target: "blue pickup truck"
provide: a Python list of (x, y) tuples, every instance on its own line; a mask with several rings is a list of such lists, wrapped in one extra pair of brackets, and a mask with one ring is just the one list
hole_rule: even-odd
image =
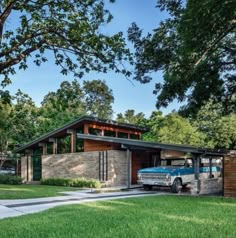
[[(165, 160), (161, 160), (161, 166), (142, 169), (138, 171), (138, 183), (143, 185), (144, 189), (150, 190), (154, 186), (163, 186), (170, 187), (173, 193), (178, 193), (184, 187), (191, 183), (194, 179), (194, 168), (191, 159), (167, 159)], [(200, 167), (200, 177), (208, 178), (210, 174), (210, 167)], [(212, 166), (212, 177), (219, 177), (221, 173), (221, 169), (217, 166)]]

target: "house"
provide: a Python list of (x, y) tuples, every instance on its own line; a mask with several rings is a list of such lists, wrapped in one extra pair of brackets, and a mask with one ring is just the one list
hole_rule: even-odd
[[(201, 155), (212, 157), (222, 155), (220, 151), (213, 151), (185, 145), (178, 145), (147, 142), (141, 140), (142, 134), (148, 131), (148, 128), (130, 124), (121, 123), (111, 120), (106, 120), (88, 116), (84, 116), (74, 121), (67, 124), (19, 148), (16, 152), (21, 154), (21, 175), (24, 181), (37, 181), (43, 178), (54, 178), (63, 177), (68, 178), (79, 177), (92, 178), (97, 179), (103, 182), (108, 186), (117, 186), (124, 185), (129, 186), (137, 183), (137, 171), (142, 168), (155, 166), (160, 158), (169, 156), (173, 157), (182, 157), (190, 153), (194, 159), (196, 168), (199, 167), (200, 159)], [(198, 179), (198, 170), (196, 169), (195, 177)]]

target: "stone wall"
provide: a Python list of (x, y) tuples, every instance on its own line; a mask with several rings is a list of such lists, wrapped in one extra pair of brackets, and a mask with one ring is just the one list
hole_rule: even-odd
[(125, 151), (111, 150), (113, 151), (108, 151), (108, 180), (106, 183), (107, 186), (116, 186), (127, 185), (128, 183), (128, 162), (126, 156), (126, 151)]
[(220, 178), (210, 178), (206, 179), (194, 180), (191, 185), (191, 193), (194, 194), (219, 194), (223, 192), (223, 184), (221, 176)]
[[(93, 152), (89, 152), (71, 153), (65, 154), (43, 155), (42, 158), (42, 178), (59, 178), (57, 177), (66, 178), (71, 178), (84, 177), (90, 179), (99, 179), (99, 154), (98, 150)], [(118, 186), (127, 184), (127, 169), (126, 152), (124, 151), (112, 150), (108, 152), (108, 181), (104, 182), (108, 186)]]

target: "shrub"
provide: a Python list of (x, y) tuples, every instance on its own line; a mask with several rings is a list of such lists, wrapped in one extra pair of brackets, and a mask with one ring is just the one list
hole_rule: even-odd
[(22, 178), (18, 176), (12, 175), (0, 175), (0, 184), (5, 184), (18, 185), (22, 184)]
[(101, 187), (101, 183), (97, 180), (93, 179), (77, 178), (70, 179), (66, 178), (48, 178), (46, 179), (41, 179), (41, 184), (44, 185), (61, 186), (73, 187), (90, 188), (99, 188)]

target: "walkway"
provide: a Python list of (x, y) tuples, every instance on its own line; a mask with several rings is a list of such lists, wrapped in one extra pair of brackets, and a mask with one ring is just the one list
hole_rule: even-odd
[(12, 200), (0, 200), (0, 219), (18, 216), (26, 214), (34, 213), (43, 211), (53, 207), (59, 206), (60, 205), (79, 204), (83, 202), (88, 202), (93, 201), (104, 200), (117, 199), (133, 197), (146, 196), (157, 194), (161, 195), (162, 194), (167, 194), (166, 192), (150, 191), (144, 191), (140, 189), (131, 189), (133, 190), (126, 191), (95, 193), (90, 190), (81, 190), (77, 192), (64, 192), (68, 196), (63, 196), (43, 198), (26, 199)]

